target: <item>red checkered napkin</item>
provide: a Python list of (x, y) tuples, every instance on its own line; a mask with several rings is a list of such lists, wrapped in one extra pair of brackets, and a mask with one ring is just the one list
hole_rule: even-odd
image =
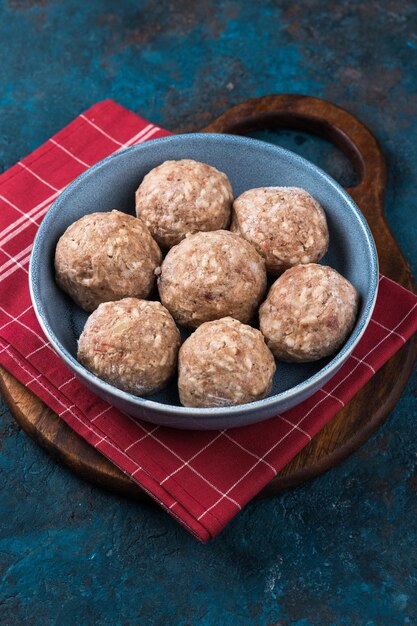
[(169, 134), (109, 100), (94, 106), (47, 142), (0, 177), (0, 363), (58, 414), (65, 422), (134, 480), (172, 515), (203, 542), (215, 536), (311, 439), (331, 418), (405, 342), (417, 328), (417, 297), (385, 277), (380, 278), (379, 293), (375, 311), (369, 327), (353, 354), (339, 372), (320, 391), (297, 407), (260, 424), (231, 430), (210, 432), (178, 431), (136, 421), (119, 412), (88, 391), (71, 373), (51, 348), (38, 325), (30, 301), (28, 285), (28, 265), (33, 239), (45, 213), (58, 195), (76, 176), (101, 159), (125, 147)]

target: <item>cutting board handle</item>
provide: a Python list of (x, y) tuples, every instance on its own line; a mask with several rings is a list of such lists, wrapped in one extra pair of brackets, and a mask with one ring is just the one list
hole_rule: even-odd
[(386, 185), (387, 174), (384, 156), (377, 140), (370, 130), (352, 114), (340, 107), (328, 101), (314, 97), (292, 94), (277, 94), (248, 100), (231, 108), (204, 128), (202, 132), (238, 134), (242, 135), (255, 130), (277, 127), (299, 129), (323, 137), (338, 146), (351, 160), (358, 177), (358, 185), (345, 189), (358, 205), (370, 225), (379, 254), (381, 272), (395, 279), (410, 289), (414, 289), (414, 283), (410, 269), (385, 219), (384, 212), (384, 193)]
[(369, 129), (351, 113), (328, 101), (308, 96), (289, 94), (281, 94), (255, 98), (234, 106), (205, 128), (203, 132), (214, 132), (236, 134), (243, 134), (264, 128), (281, 127), (299, 129), (322, 137), (334, 143), (349, 157), (352, 162), (358, 177), (358, 184), (346, 190), (360, 207), (367, 218), (370, 211), (375, 218), (375, 210), (383, 213), (383, 200), (386, 183), (386, 169), (384, 156), (376, 139)]

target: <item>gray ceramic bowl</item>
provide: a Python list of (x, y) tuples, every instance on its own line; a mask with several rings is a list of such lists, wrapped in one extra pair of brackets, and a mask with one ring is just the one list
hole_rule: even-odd
[[(33, 306), (43, 330), (58, 354), (87, 387), (113, 405), (132, 416), (156, 423), (180, 428), (201, 429), (227, 428), (258, 422), (294, 406), (311, 395), (326, 383), (347, 359), (367, 327), (376, 300), (378, 281), (378, 261), (372, 236), (362, 214), (347, 193), (322, 170), (295, 154), (270, 144), (243, 137), (209, 134), (191, 134), (163, 138), (130, 148), (100, 162), (75, 180), (58, 198), (48, 212), (36, 236), (30, 266), (30, 283)], [(326, 210), (330, 234), (330, 249), (322, 262), (333, 267), (354, 284), (360, 295), (360, 311), (354, 330), (341, 350), (333, 357), (309, 364), (278, 364), (271, 395), (264, 400), (228, 408), (193, 409), (181, 407), (175, 379), (164, 391), (146, 398), (136, 397), (104, 382), (85, 369), (76, 361), (77, 341), (88, 315), (77, 307), (57, 286), (54, 279), (54, 252), (58, 239), (69, 225), (87, 213), (118, 209), (134, 215), (134, 192), (146, 173), (165, 160), (188, 158), (205, 162), (228, 174), (236, 196), (248, 189), (263, 186), (298, 186), (308, 190)]]

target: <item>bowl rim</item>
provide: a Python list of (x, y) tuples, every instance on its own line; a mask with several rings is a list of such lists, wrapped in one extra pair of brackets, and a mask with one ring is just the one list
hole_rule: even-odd
[[(374, 239), (365, 218), (359, 208), (343, 187), (321, 168), (303, 157), (282, 147), (249, 137), (237, 135), (216, 133), (189, 133), (159, 138), (118, 151), (96, 163), (72, 181), (56, 199), (47, 212), (35, 236), (29, 264), (29, 287), (32, 304), (40, 326), (57, 354), (83, 380), (87, 380), (94, 386), (99, 386), (107, 396), (116, 396), (121, 400), (138, 405), (144, 410), (148, 409), (154, 412), (164, 412), (185, 417), (195, 418), (199, 416), (216, 419), (221, 416), (250, 413), (272, 407), (279, 402), (291, 400), (302, 392), (304, 400), (308, 395), (308, 391), (317, 385), (318, 381), (323, 378), (327, 380), (337, 371), (350, 355), (362, 337), (370, 321), (375, 305), (378, 292), (379, 278), (379, 263)], [(371, 261), (370, 272), (371, 278), (370, 299), (361, 314), (362, 320), (354, 329), (346, 342), (333, 358), (317, 372), (305, 380), (284, 391), (254, 402), (226, 407), (187, 407), (167, 404), (128, 393), (106, 382), (82, 366), (66, 349), (57, 338), (49, 325), (36, 280), (36, 272), (38, 253), (46, 229), (65, 198), (88, 177), (94, 174), (109, 162), (131, 152), (140, 151), (156, 144), (165, 144), (203, 138), (209, 143), (218, 141), (257, 146), (288, 158), (302, 167), (312, 170), (341, 196), (354, 215), (365, 236)]]

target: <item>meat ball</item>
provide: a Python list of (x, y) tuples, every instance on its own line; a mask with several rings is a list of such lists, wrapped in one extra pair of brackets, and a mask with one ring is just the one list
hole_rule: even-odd
[(158, 286), (161, 300), (178, 323), (190, 328), (195, 328), (204, 322), (230, 316), (247, 323), (252, 317), (264, 294), (266, 287), (266, 274), (264, 261), (252, 245), (237, 235), (223, 230), (209, 232), (201, 232), (191, 235), (169, 251), (162, 265)]
[(319, 261), (325, 254), (328, 248), (329, 236), (325, 213), (319, 203), (303, 189), (292, 187), (264, 187), (246, 191), (234, 201), (231, 230), (239, 234), (255, 246), (256, 250), (265, 258), (267, 271), (274, 275), (278, 275), (292, 266)]
[(211, 231), (225, 228), (229, 224), (233, 195), (231, 185), (226, 175), (210, 165), (192, 160), (185, 159), (176, 161), (166, 161), (149, 172), (144, 178), (136, 193), (136, 213), (146, 224), (157, 242), (164, 248), (169, 248), (177, 244), (189, 233), (201, 231)]
[(93, 311), (100, 303), (118, 300), (128, 296), (147, 298), (154, 285), (154, 270), (160, 265), (162, 258), (160, 249), (151, 236), (146, 226), (141, 220), (121, 212), (114, 210), (109, 212), (87, 214), (69, 227), (58, 241), (55, 256), (55, 270), (57, 283), (79, 306), (89, 312)]
[(357, 316), (359, 296), (356, 290), (351, 283), (330, 267), (314, 264), (298, 265), (288, 270), (281, 276), (273, 284), (265, 301), (260, 308), (260, 328), (267, 341), (268, 346), (276, 357), (284, 361), (310, 362), (332, 354), (340, 348), (352, 330)]
[(88, 319), (78, 343), (78, 361), (96, 376), (120, 389), (136, 395), (146, 395), (161, 389), (168, 381), (175, 371), (180, 340), (179, 332), (169, 312), (158, 302), (141, 300), (134, 298), (127, 298), (117, 301), (100, 304)]
[(179, 373), (178, 384), (181, 403), (185, 406), (194, 407), (223, 407), (252, 402), (263, 398), (269, 394), (272, 386), (272, 381), (276, 368), (273, 355), (267, 347), (261, 332), (230, 317), (226, 317), (218, 320), (204, 323), (184, 342), (179, 353)]

